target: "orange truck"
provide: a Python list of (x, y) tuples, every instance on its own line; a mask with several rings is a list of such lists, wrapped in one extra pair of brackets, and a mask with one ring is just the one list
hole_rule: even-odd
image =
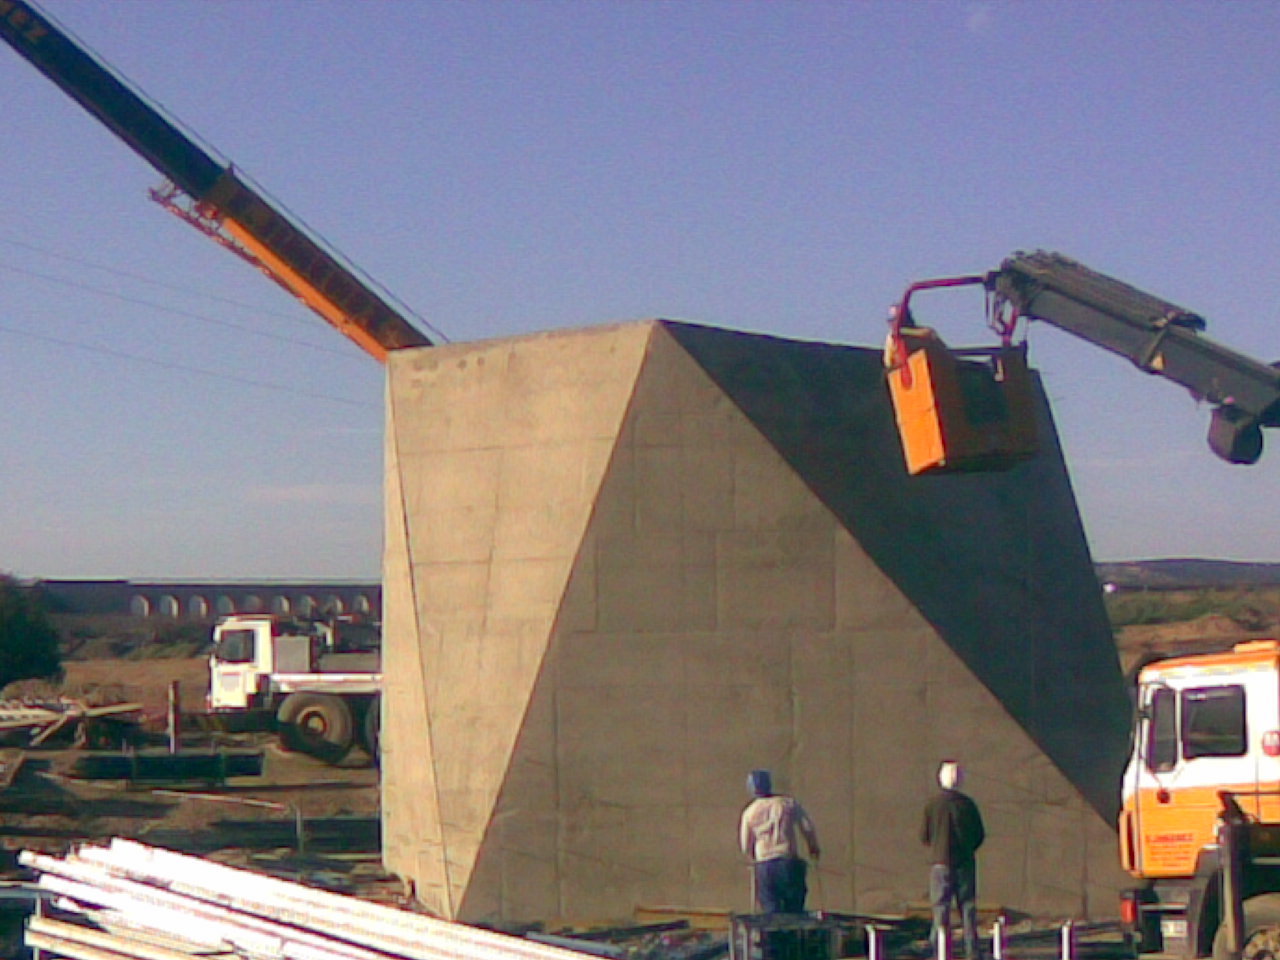
[(1139, 671), (1136, 687), (1136, 717), (1131, 754), (1123, 780), (1119, 838), (1122, 866), (1143, 885), (1122, 895), (1122, 919), (1138, 951), (1221, 958), (1280, 953), (1280, 640), (1260, 640), (1241, 643), (1226, 652), (1177, 657), (1150, 663)]

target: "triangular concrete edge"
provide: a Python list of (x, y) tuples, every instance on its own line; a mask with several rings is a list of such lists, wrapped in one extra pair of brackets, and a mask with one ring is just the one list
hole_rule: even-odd
[[(380, 744), (382, 845), (384, 869), (411, 881), (413, 895), (444, 917), (454, 913), (445, 865), (430, 720), (427, 707), (416, 597), (411, 571), (412, 560), (398, 449), (397, 406), (388, 375), (385, 393), (386, 414), (384, 480), (383, 632), (385, 640), (382, 655), (383, 684), (381, 740)], [(413, 796), (434, 808), (429, 816), (413, 816), (415, 805), (404, 800)], [(420, 756), (423, 763), (403, 763), (401, 757)]]
[[(413, 614), (391, 611), (398, 630), (413, 630), (413, 653), (390, 654), (390, 661), (427, 692), (399, 697), (422, 721), (404, 726), (417, 732), (418, 762), (397, 762), (394, 741), (383, 773), (384, 797), (406, 796), (409, 785), (425, 790), (407, 824), (391, 813), (386, 819), (405, 846), (387, 857), (389, 867), (417, 878), (419, 899), (444, 917), (458, 913), (539, 668), (558, 604), (654, 325), (646, 322), (424, 351), (407, 351), (394, 357), (389, 374), (389, 416), (388, 469), (396, 475), (388, 485), (388, 574), (405, 578), (409, 588), (387, 590), (388, 605), (412, 604)], [(466, 530), (451, 546), (474, 550), (478, 540), (485, 555), (456, 566), (448, 545), (431, 557), (432, 534), (440, 529), (431, 496), (451, 497), (473, 514), (474, 480), (493, 484), (498, 503), (489, 504), (488, 531)], [(438, 603), (423, 594), (423, 571), (448, 568), (459, 575), (452, 588), (474, 590), (469, 617), (449, 613), (455, 597)], [(405, 434), (425, 431), (426, 444), (406, 453)], [(570, 482), (540, 492), (539, 483), (553, 485), (560, 467)], [(550, 452), (557, 449), (572, 462), (562, 463)], [(545, 517), (547, 502), (556, 505), (550, 520)], [(406, 471), (421, 485), (405, 484)]]
[[(635, 484), (630, 458), (634, 432), (645, 429), (637, 424), (636, 397), (643, 388), (653, 389), (654, 354), (664, 349), (677, 351), (711, 392), (719, 389), (665, 331), (663, 321), (654, 321), (625, 415), (619, 425), (618, 436), (570, 572), (540, 673), (535, 683), (519, 738), (513, 745), (511, 761), (473, 876), (478, 884), (462, 896), (459, 916), (467, 922), (530, 920), (558, 923), (580, 915), (564, 893), (578, 855), (563, 837), (566, 820), (558, 770), (564, 747), (557, 739), (557, 689), (561, 680), (559, 648), (567, 634), (598, 627), (596, 588), (585, 585), (595, 577), (596, 539), (602, 511), (626, 502), (608, 495), (619, 482), (629, 487)], [(735, 408), (733, 412), (746, 430), (755, 431)], [(615, 915), (618, 920), (627, 919), (625, 910)], [(635, 517), (621, 519), (624, 525)]]

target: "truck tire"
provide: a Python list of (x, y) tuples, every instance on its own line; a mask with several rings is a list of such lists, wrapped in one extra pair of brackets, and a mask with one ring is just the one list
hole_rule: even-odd
[[(1266, 893), (1249, 898), (1243, 903), (1244, 927), (1242, 942), (1242, 960), (1261, 960), (1265, 958), (1280, 957), (1280, 893)], [(1213, 943), (1213, 960), (1229, 960), (1226, 938), (1225, 924), (1221, 924), (1216, 932)]]
[(363, 729), (363, 745), (376, 766), (380, 760), (381, 695), (375, 695), (367, 706), (364, 718)]
[(288, 696), (280, 707), (277, 715), (281, 745), (287, 750), (309, 754), (330, 763), (338, 763), (350, 750), (354, 741), (353, 717), (348, 704), (340, 697), (324, 694), (296, 693)]

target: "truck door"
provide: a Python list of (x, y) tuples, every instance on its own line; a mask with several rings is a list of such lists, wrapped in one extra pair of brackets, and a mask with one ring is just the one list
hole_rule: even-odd
[(1166, 684), (1147, 684), (1141, 689), (1140, 714), (1141, 719), (1134, 746), (1133, 767), (1133, 804), (1135, 815), (1135, 858), (1138, 871), (1144, 876), (1151, 876), (1163, 858), (1159, 854), (1160, 846), (1153, 839), (1169, 832), (1171, 794), (1166, 780), (1176, 768), (1178, 761), (1177, 714), (1177, 693)]
[[(1154, 684), (1146, 692), (1141, 748), (1143, 752), (1134, 799), (1137, 810), (1138, 857), (1144, 877), (1184, 877), (1193, 874), (1200, 849), (1214, 840), (1214, 826), (1220, 810), (1219, 789), (1253, 792), (1256, 772), (1253, 760), (1248, 754), (1245, 686), (1239, 682), (1181, 687)], [(1256, 813), (1256, 797), (1241, 798), (1247, 811)]]
[(1206, 788), (1215, 817), (1222, 807), (1216, 793), (1224, 789), (1243, 793), (1239, 801), (1246, 812), (1257, 815), (1257, 768), (1255, 759), (1249, 750), (1249, 726), (1248, 705), (1252, 699), (1244, 682), (1188, 688), (1182, 692), (1182, 754), (1190, 773), (1186, 776), (1189, 786)]
[(252, 628), (219, 628), (210, 662), (210, 681), (209, 700), (211, 709), (247, 709), (258, 687), (257, 642), (257, 631)]

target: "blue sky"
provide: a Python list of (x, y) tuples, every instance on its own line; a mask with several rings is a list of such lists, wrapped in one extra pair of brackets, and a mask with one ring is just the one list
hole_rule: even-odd
[[(1268, 3), (732, 2), (175, 2), (46, 0), (45, 10), (455, 342), (655, 315), (835, 343), (879, 344), (887, 308), (912, 279), (991, 270), (1014, 249), (1055, 249), (1208, 317), (1209, 336), (1265, 360), (1280, 358), (1277, 154), (1280, 150), (1280, 5)], [(382, 368), (261, 276), (146, 200), (160, 176), (6, 47), (0, 51), (6, 122), (0, 148), (0, 570), (45, 577), (377, 577), (381, 553)], [(1050, 328), (1032, 328), (1031, 355), (1044, 377), (1096, 559), (1174, 556), (1280, 560), (1280, 442), (1251, 469), (1220, 464), (1203, 444), (1209, 413), (1177, 388)], [(957, 344), (984, 340), (980, 296), (974, 293), (921, 300), (921, 313)]]

